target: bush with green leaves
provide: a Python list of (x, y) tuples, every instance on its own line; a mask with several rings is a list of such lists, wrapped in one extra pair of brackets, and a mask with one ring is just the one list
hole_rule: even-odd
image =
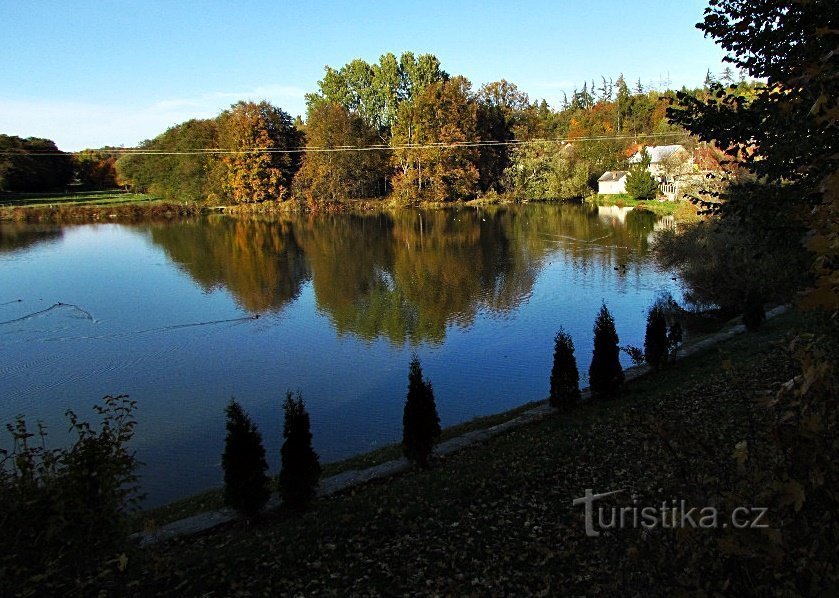
[(616, 331), (612, 315), (604, 304), (601, 308), (596, 319), (594, 329), (594, 345), (592, 361), (589, 370), (589, 380), (592, 398), (605, 399), (615, 398), (621, 385), (624, 381), (624, 373), (619, 359), (620, 355), (619, 338)]
[(310, 429), (310, 420), (302, 396), (298, 391), (296, 399), (288, 390), (284, 404), (284, 428), (283, 435), (285, 439), (281, 449), (282, 466), (279, 478), (280, 491), (285, 505), (297, 510), (305, 510), (315, 497), (321, 469), (318, 456), (312, 446), (312, 435)]
[(427, 468), (433, 448), (439, 438), (441, 431), (440, 422), (431, 383), (424, 379), (419, 358), (415, 355), (410, 364), (408, 392), (403, 414), (403, 452), (407, 459), (423, 468)]
[(554, 347), (553, 364), (550, 379), (550, 389), (549, 402), (552, 407), (559, 408), (570, 408), (576, 405), (580, 399), (579, 376), (576, 360), (574, 354), (574, 343), (570, 335), (560, 328), (554, 338)]
[(101, 419), (98, 430), (69, 410), (66, 414), (77, 440), (66, 449), (50, 449), (46, 447), (47, 430), (39, 421), (36, 433), (30, 430), (22, 415), (6, 427), (12, 437), (12, 449), (0, 449), (0, 572), (5, 589), (34, 594), (88, 591), (94, 582), (101, 584), (109, 568), (127, 548), (130, 512), (135, 509), (139, 500), (136, 468), (139, 463), (127, 446), (132, 437), (136, 423), (133, 414), (137, 404), (125, 395), (104, 397), (93, 409)]
[(227, 421), (226, 426), (227, 432), (222, 460), (222, 465), (224, 472), (224, 504), (235, 509), (248, 518), (254, 517), (263, 509), (270, 495), (269, 479), (266, 473), (268, 467), (261, 435), (256, 426), (238, 403), (232, 399), (226, 408)]

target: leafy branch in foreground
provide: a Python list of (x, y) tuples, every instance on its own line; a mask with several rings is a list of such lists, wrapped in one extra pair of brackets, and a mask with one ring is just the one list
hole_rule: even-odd
[[(104, 397), (94, 410), (101, 420), (98, 431), (69, 409), (66, 413), (76, 440), (68, 449), (48, 449), (46, 445), (47, 430), (39, 421), (36, 433), (30, 430), (22, 415), (6, 427), (13, 440), (11, 450), (0, 449), (0, 501), (4, 505), (0, 515), (0, 567), (7, 585), (23, 591), (42, 589), (73, 578), (82, 585), (125, 548), (128, 531), (128, 513), (136, 508), (139, 499), (136, 469), (139, 463), (126, 446), (132, 438), (136, 422), (133, 414), (137, 404), (126, 395)], [(124, 553), (119, 562), (124, 563)]]

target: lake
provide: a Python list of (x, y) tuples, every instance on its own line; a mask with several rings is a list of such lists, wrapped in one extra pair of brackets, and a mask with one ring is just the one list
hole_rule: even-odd
[(234, 396), (256, 422), (263, 435), (272, 472), (277, 472), (282, 431), (282, 403), (286, 390), (301, 390), (311, 416), (315, 447), (324, 464), (400, 440), (409, 361), (415, 351), (432, 383), (444, 427), (547, 397), (554, 335), (561, 325), (573, 336), (583, 386), (591, 356), (593, 321), (603, 301), (612, 310), (622, 345), (643, 345), (646, 310), (662, 291), (681, 299), (680, 285), (672, 273), (658, 270), (648, 249), (654, 230), (669, 224), (648, 212), (563, 204), (531, 204), (503, 207), (240, 219), (217, 215), (162, 224), (53, 226), (0, 223), (0, 421), (6, 423), (18, 413), (47, 424), (51, 444), (67, 442), (66, 408), (93, 422), (92, 405), (105, 394), (129, 394), (138, 404), (135, 441), (146, 506), (154, 506), (222, 483), (220, 461), (225, 431), (224, 405)]

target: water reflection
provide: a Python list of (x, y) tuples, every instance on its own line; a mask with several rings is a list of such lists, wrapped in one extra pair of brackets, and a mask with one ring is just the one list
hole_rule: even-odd
[(49, 225), (36, 225), (23, 223), (7, 222), (0, 222), (0, 253), (13, 252), (28, 248), (37, 244), (58, 240), (63, 236), (63, 231), (61, 228)]
[(150, 228), (151, 239), (204, 290), (227, 289), (241, 306), (252, 313), (279, 312), (300, 294), (301, 288), (311, 279), (318, 311), (328, 316), (339, 336), (351, 334), (368, 341), (385, 338), (395, 345), (443, 342), (449, 325), (469, 326), (481, 310), (501, 316), (519, 307), (530, 295), (542, 266), (554, 260), (564, 260), (583, 272), (594, 266), (616, 270), (623, 277), (647, 254), (649, 238), (657, 219), (653, 213), (623, 210), (617, 215), (596, 207), (569, 205), (533, 205), (427, 211), (413, 210), (332, 216), (284, 215), (275, 219), (235, 219), (219, 216)]

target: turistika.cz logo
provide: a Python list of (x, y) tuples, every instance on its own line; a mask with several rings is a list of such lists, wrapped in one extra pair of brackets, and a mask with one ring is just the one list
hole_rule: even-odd
[(585, 489), (585, 496), (573, 499), (572, 506), (584, 505), (585, 525), (586, 536), (599, 537), (602, 530), (617, 529), (693, 528), (710, 529), (733, 527), (737, 529), (770, 527), (765, 520), (767, 508), (761, 507), (737, 507), (732, 510), (730, 517), (725, 517), (716, 507), (689, 507), (684, 500), (663, 500), (660, 506), (639, 506), (634, 499), (632, 505), (606, 507), (598, 506), (595, 513), (595, 502), (614, 495), (621, 494), (623, 490), (595, 494), (592, 489)]

